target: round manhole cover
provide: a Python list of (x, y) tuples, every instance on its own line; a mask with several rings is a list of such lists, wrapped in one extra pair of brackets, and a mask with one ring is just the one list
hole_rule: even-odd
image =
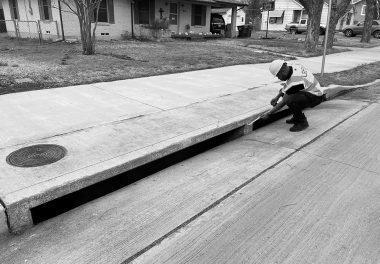
[(23, 148), (13, 152), (7, 156), (6, 160), (8, 164), (19, 167), (36, 167), (51, 164), (58, 161), (64, 157), (67, 152), (65, 148), (61, 146), (57, 145), (47, 144), (41, 144), (39, 145), (35, 145)]

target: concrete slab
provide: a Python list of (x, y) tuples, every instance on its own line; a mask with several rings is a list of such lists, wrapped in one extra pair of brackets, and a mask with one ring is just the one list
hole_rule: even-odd
[(68, 155), (57, 163), (45, 166), (33, 168), (21, 168), (10, 166), (5, 162), (7, 155), (19, 148), (27, 145), (16, 146), (8, 148), (0, 149), (0, 166), (2, 173), (0, 177), (0, 197), (7, 207), (10, 225), (14, 232), (18, 229), (31, 224), (29, 209), (43, 203), (95, 183), (174, 152), (220, 134), (242, 126), (250, 121), (268, 107), (267, 103), (270, 98), (263, 90), (253, 90), (239, 94), (223, 97), (182, 108), (163, 112), (138, 118), (115, 122), (78, 131), (36, 141), (32, 144), (42, 144), (46, 143), (62, 145), (67, 149)]
[(345, 112), (345, 118), (351, 117), (369, 105), (367, 103), (358, 101), (336, 100), (332, 100), (323, 103), (312, 109), (305, 110), (305, 115), (307, 116), (309, 124), (309, 129), (296, 133), (297, 137), (295, 137), (293, 133), (288, 132), (291, 125), (285, 123), (285, 120), (273, 123), (270, 126), (264, 127), (247, 136), (250, 140), (257, 140), (282, 147), (293, 149), (298, 149), (314, 138), (321, 134), (319, 126), (325, 122), (329, 123), (332, 122), (336, 124), (342, 121), (342, 112)]
[(132, 118), (138, 116), (161, 111), (160, 109), (143, 103), (98, 89), (90, 85), (82, 85), (84, 86), (70, 87), (55, 89), (43, 90), (32, 92), (2, 95), (0, 98), (0, 117), (2, 121), (2, 128), (0, 131), (0, 148), (24, 143), (41, 138), (50, 137), (89, 127), (122, 119)]
[[(221, 197), (280, 159), (292, 151), (287, 149), (279, 149), (273, 146), (258, 142), (239, 140), (238, 144), (230, 144), (224, 145), (186, 161), (175, 165), (125, 188), (108, 195), (49, 221), (41, 224), (10, 240), (0, 241), (0, 257), (2, 264), (17, 263), (26, 259), (31, 263), (54, 263), (58, 259), (63, 263), (115, 263), (119, 264), (128, 257), (134, 254), (211, 204)], [(17, 244), (17, 251), (8, 250)], [(238, 164), (246, 164), (243, 168)]]
[[(0, 241), (0, 255), (4, 264), (22, 261), (51, 263), (58, 259), (63, 263), (120, 263), (156, 241), (187, 221), (212, 204), (239, 186), (255, 178), (258, 174), (267, 169), (286, 157), (295, 150), (251, 139), (249, 135), (223, 145), (159, 172), (134, 184), (40, 224), (28, 230), (23, 234), (7, 240)], [(334, 119), (316, 119), (318, 132), (315, 137), (329, 129), (350, 115), (350, 106), (336, 108), (341, 110), (334, 113)], [(291, 133), (287, 133), (296, 140), (301, 136)], [(263, 193), (274, 187), (268, 184), (268, 189), (263, 188)], [(353, 101), (352, 108), (357, 109), (357, 105)], [(328, 117), (327, 112), (322, 113)]]
[[(303, 151), (316, 155), (354, 166), (365, 170), (375, 172), (380, 174), (380, 119), (380, 106), (378, 103), (374, 103), (367, 108), (340, 125), (339, 127), (329, 132), (319, 141), (303, 149)], [(361, 140), (352, 140), (357, 138)]]
[(303, 264), (304, 263), (378, 263), (380, 259), (379, 248), (379, 228), (378, 224), (380, 205), (380, 197), (378, 193), (380, 186), (380, 175), (344, 164), (305, 153), (299, 152), (259, 177), (212, 209), (151, 248), (131, 263), (229, 263), (260, 263), (264, 264), (281, 263)]

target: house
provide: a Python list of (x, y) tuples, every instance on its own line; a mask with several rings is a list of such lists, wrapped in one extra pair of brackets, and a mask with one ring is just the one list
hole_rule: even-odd
[[(261, 26), (261, 30), (267, 30), (267, 20), (268, 22), (268, 30), (273, 31), (285, 31), (286, 24), (293, 23), (299, 23), (300, 19), (307, 18), (307, 13), (306, 11), (299, 1), (295, 0), (274, 0), (274, 11), (263, 11), (262, 14)], [(328, 12), (328, 1), (324, 1), (321, 19), (321, 24), (326, 24), (327, 20)]]
[(2, 4), (0, 1), (0, 33), (5, 33), (6, 31), (6, 25), (4, 19), (5, 21), (3, 6), (2, 8)]
[[(224, 20), (226, 24), (231, 24), (232, 9), (228, 8), (217, 8), (211, 10), (211, 13), (217, 13), (222, 15)], [(236, 22), (236, 26), (245, 25), (245, 19), (246, 15), (245, 11), (241, 8), (238, 8), (237, 11)]]
[[(211, 8), (228, 8), (232, 9), (232, 14), (236, 16), (238, 6), (245, 5), (244, 0), (182, 0), (178, 1), (166, 0), (103, 0), (100, 4), (96, 34), (98, 38), (107, 39), (119, 39), (126, 35), (141, 37), (149, 37), (153, 33), (146, 27), (158, 19), (168, 19), (170, 23), (169, 30), (173, 33), (183, 33), (190, 31), (196, 33), (208, 33), (210, 30), (210, 22)], [(23, 37), (62, 38), (63, 33), (67, 39), (69, 38), (80, 39), (80, 31), (78, 19), (63, 3), (58, 0), (1, 0), (4, 11), (5, 21), (8, 34), (12, 36), (16, 35)]]
[(351, 0), (351, 2), (346, 14), (338, 21), (338, 29), (342, 29), (344, 26), (356, 24), (361, 21), (364, 21), (365, 17), (366, 1), (364, 0)]

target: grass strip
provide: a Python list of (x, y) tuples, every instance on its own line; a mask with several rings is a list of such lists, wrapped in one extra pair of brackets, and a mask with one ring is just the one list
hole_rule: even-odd
[(380, 62), (373, 62), (375, 63), (366, 64), (356, 67), (352, 69), (340, 72), (329, 73), (325, 73), (323, 77), (319, 74), (315, 74), (316, 78), (320, 81), (321, 86), (325, 87), (331, 84), (342, 85), (349, 86), (360, 85), (372, 82), (380, 78)]

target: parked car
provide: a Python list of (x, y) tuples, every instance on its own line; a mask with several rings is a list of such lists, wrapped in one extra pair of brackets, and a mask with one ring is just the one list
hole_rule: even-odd
[[(298, 23), (294, 23), (286, 24), (285, 29), (290, 33), (294, 33), (294, 34), (306, 32), (307, 30), (307, 19), (301, 19)], [(321, 35), (325, 34), (325, 32), (326, 26), (321, 24), (320, 29), (320, 33)]]
[(211, 15), (210, 24), (210, 32), (214, 34), (214, 33), (221, 34), (223, 30), (224, 32), (226, 28), (226, 25), (224, 19), (221, 14), (216, 13), (212, 13)]
[[(364, 28), (364, 21), (363, 21), (354, 25), (350, 25), (343, 28), (342, 30), (343, 34), (347, 37), (352, 37), (359, 34), (360, 36), (363, 32)], [(380, 20), (374, 20), (372, 23), (372, 30), (371, 34), (376, 38), (380, 38)]]

